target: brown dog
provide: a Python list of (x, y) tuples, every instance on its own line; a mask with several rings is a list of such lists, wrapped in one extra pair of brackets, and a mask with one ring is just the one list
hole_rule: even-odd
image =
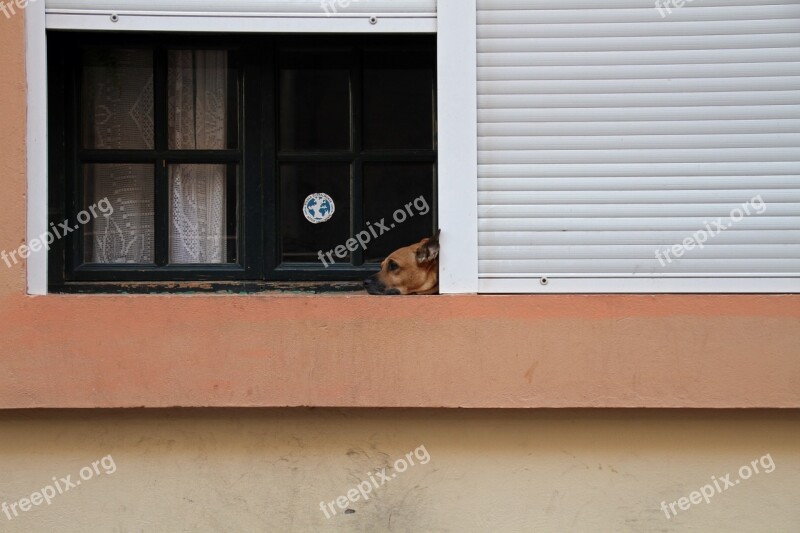
[(439, 240), (440, 229), (433, 237), (424, 239), (418, 243), (400, 249), (394, 252), (381, 263), (381, 271), (364, 281), (367, 292), (374, 295), (425, 295), (438, 294), (439, 254), (440, 249)]

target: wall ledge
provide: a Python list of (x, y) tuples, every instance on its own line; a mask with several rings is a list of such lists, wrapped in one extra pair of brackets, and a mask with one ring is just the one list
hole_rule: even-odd
[(9, 296), (0, 299), (0, 321), (4, 342), (0, 387), (0, 409), (39, 408), (290, 407), (607, 408), (800, 408), (800, 295), (622, 295), (373, 297), (364, 295), (255, 295), (51, 295), (43, 297)]

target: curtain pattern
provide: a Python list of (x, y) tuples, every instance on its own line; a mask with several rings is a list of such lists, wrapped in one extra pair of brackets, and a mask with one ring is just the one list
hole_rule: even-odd
[[(86, 54), (83, 78), (84, 92), (84, 147), (98, 149), (152, 149), (154, 141), (152, 53), (140, 50), (122, 50), (108, 51), (103, 49)], [(97, 263), (152, 263), (154, 259), (153, 247), (154, 235), (154, 189), (152, 165), (115, 164), (100, 164), (85, 166), (87, 206), (107, 197), (115, 209), (109, 217), (96, 217), (88, 228), (86, 261)]]
[[(179, 150), (204, 149), (226, 149), (227, 52), (221, 51), (170, 51), (168, 96), (169, 112), (169, 148)], [(175, 263), (226, 263), (226, 238), (225, 165), (172, 165), (169, 170), (170, 188), (170, 262)]]
[[(115, 50), (98, 54), (84, 72), (84, 94), (87, 105), (84, 112), (85, 146), (100, 149), (154, 149), (152, 53), (139, 50)], [(152, 165), (109, 164), (89, 166), (87, 170), (87, 200), (95, 202), (107, 197), (114, 207), (114, 214), (107, 218), (101, 217), (94, 221), (89, 234), (87, 260), (96, 263), (154, 263), (154, 179)], [(169, 52), (168, 79), (168, 133), (170, 150), (226, 149), (227, 52), (223, 51), (180, 51)], [(226, 263), (226, 171), (224, 165), (171, 165), (169, 169), (170, 263)]]

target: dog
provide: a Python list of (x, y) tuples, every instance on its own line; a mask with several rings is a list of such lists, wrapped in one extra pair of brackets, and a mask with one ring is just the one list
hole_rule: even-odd
[(376, 274), (366, 279), (364, 285), (368, 293), (374, 295), (428, 295), (439, 294), (439, 254), (440, 248), (439, 239), (440, 229), (433, 237), (423, 239), (418, 243), (399, 249), (387, 257), (381, 264), (381, 270)]

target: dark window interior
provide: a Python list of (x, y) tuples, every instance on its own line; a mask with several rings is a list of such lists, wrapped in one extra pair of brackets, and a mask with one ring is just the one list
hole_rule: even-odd
[[(139, 34), (130, 36), (52, 32), (49, 37), (51, 222), (57, 225), (67, 219), (77, 230), (56, 241), (49, 255), (51, 291), (58, 292), (133, 282), (343, 282), (364, 279), (392, 251), (431, 234), (436, 226), (435, 43), (433, 36), (310, 36), (236, 37)], [(319, 258), (381, 221), (391, 230), (324, 263)], [(307, 219), (306, 199), (315, 194), (327, 195), (336, 207), (329, 219)], [(113, 209), (78, 225), (79, 213), (101, 202)], [(397, 224), (393, 216), (398, 209), (414, 214)]]

